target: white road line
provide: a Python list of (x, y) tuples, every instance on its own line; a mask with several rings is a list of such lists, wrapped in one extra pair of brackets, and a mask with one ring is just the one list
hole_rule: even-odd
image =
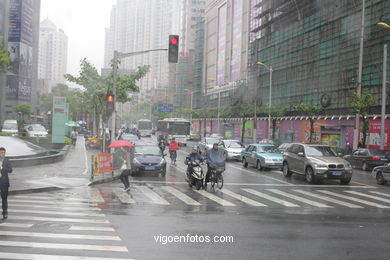
[(236, 205), (226, 200), (220, 198), (206, 191), (202, 190), (196, 190), (196, 192), (204, 196), (209, 199), (214, 201), (223, 206), (236, 206)]
[(58, 218), (52, 217), (54, 218), (46, 217), (42, 217), (22, 216), (14, 216), (13, 214), (12, 219), (23, 220), (45, 221), (62, 222), (69, 222), (88, 223), (95, 223), (93, 224), (99, 223), (104, 224), (108, 224), (111, 223), (107, 220), (103, 220), (87, 219), (67, 218)]
[(90, 191), (90, 200), (92, 201), (105, 202), (105, 201), (100, 192), (97, 188), (91, 188)]
[(69, 205), (86, 206), (97, 206), (97, 204), (95, 203), (83, 203), (73, 202), (55, 201), (45, 201), (29, 200), (25, 200), (9, 199), (8, 202), (16, 202), (29, 203), (40, 204), (57, 205), (61, 204), (62, 205)]
[(286, 201), (279, 199), (269, 195), (263, 193), (252, 189), (243, 188), (242, 190), (246, 191), (247, 192), (263, 198), (269, 200), (287, 207), (300, 207), (299, 205)]
[(115, 230), (115, 229), (111, 227), (107, 227), (89, 226), (73, 226), (69, 228), (69, 230), (76, 231), (97, 231), (114, 232)]
[(252, 206), (258, 206), (267, 207), (267, 205), (261, 203), (254, 200), (248, 198), (239, 194), (233, 192), (227, 189), (221, 189), (223, 190), (219, 190), (223, 193), (234, 198)]
[(390, 203), (390, 200), (388, 199), (383, 198), (376, 196), (366, 194), (354, 191), (345, 191), (345, 192), (356, 195), (365, 197), (376, 200), (388, 203)]
[(168, 192), (176, 197), (180, 200), (187, 204), (188, 205), (196, 206), (200, 206), (201, 204), (185, 194), (178, 190), (170, 186), (163, 186), (162, 189)]
[(28, 260), (133, 260), (131, 259), (125, 258), (127, 259), (121, 258), (105, 258), (95, 257), (75, 256), (55, 255), (34, 254), (9, 253), (0, 253), (0, 259), (7, 259)]
[(390, 197), (390, 194), (380, 192), (374, 191), (368, 191), (371, 193), (378, 194), (376, 195), (381, 195), (386, 197)]
[(27, 224), (15, 223), (3, 222), (5, 223), (0, 223), (0, 226), (12, 227), (25, 228), (30, 228), (34, 225), (32, 224)]
[(88, 161), (87, 152), (85, 144), (85, 140), (84, 138), (81, 139), (84, 139), (83, 142), (82, 146), (83, 148), (84, 157), (85, 163), (85, 170), (81, 173), (84, 175), (86, 175), (88, 173), (89, 165)]
[(98, 245), (76, 244), (71, 244), (49, 243), (44, 243), (30, 242), (8, 241), (4, 241), (0, 240), (0, 246), (19, 247), (41, 248), (50, 249), (59, 249), (63, 250), (67, 249), (74, 250), (90, 250), (101, 251), (124, 252), (128, 252), (127, 248), (122, 246), (118, 246)]
[(116, 188), (115, 190), (114, 188), (114, 193), (118, 198), (121, 203), (128, 204), (134, 204), (137, 202), (133, 200), (129, 195), (130, 194), (125, 193), (122, 189), (118, 188)]
[[(261, 175), (256, 174), (256, 176), (260, 176), (265, 178), (267, 179), (271, 179), (278, 182), (286, 184), (290, 186), (295, 186), (295, 185), (278, 179), (268, 176), (267, 176), (263, 174), (259, 174)], [(250, 171), (246, 169), (241, 168), (231, 165), (230, 166), (230, 167), (243, 171), (249, 172), (250, 173), (255, 174), (255, 172)]]
[(14, 213), (12, 212), (23, 213), (30, 213), (35, 214), (33, 213), (39, 214), (56, 215), (75, 216), (98, 217), (105, 217), (105, 214), (88, 213), (76, 212), (71, 212), (53, 211), (48, 211), (30, 210), (24, 210), (14, 209), (10, 209), (9, 212)]
[(325, 190), (316, 190), (319, 192), (330, 195), (337, 197), (342, 198), (353, 201), (358, 202), (362, 204), (364, 204), (375, 207), (382, 208), (390, 208), (390, 207), (375, 203), (364, 200), (363, 200), (356, 198), (340, 194), (332, 192)]
[(137, 186), (136, 189), (140, 191), (153, 201), (153, 203), (161, 205), (169, 205), (171, 204), (156, 193), (149, 188), (144, 186)]
[(293, 190), (293, 191), (309, 196), (323, 200), (327, 201), (344, 206), (351, 208), (364, 208), (361, 206), (357, 205), (346, 202), (345, 202), (338, 200), (332, 198), (324, 195), (318, 195), (307, 191), (299, 190)]
[[(101, 209), (100, 208), (92, 207), (66, 207), (50, 206), (50, 209), (57, 209), (73, 211), (77, 210), (92, 211), (101, 211)], [(15, 202), (11, 204), (13, 205), (8, 206), (11, 208), (16, 207), (30, 208), (28, 207), (35, 208), (42, 208), (46, 209), (49, 207), (46, 205), (40, 205), (24, 204), (20, 204)]]
[(75, 239), (96, 240), (118, 241), (122, 240), (117, 236), (113, 236), (93, 235), (69, 234), (59, 234), (49, 233), (29, 232), (7, 231), (0, 231), (0, 236), (11, 236), (32, 237), (52, 238), (65, 239)]
[(324, 204), (314, 201), (301, 197), (293, 195), (294, 194), (287, 193), (279, 190), (273, 189), (267, 189), (267, 190), (272, 192), (286, 197), (292, 199), (317, 207), (324, 208), (332, 208), (334, 207)]

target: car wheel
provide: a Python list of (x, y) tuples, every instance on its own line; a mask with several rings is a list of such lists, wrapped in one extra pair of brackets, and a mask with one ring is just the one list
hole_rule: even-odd
[(292, 173), (289, 169), (288, 164), (289, 163), (285, 162), (283, 164), (282, 172), (283, 170), (283, 175), (286, 177), (291, 177)]
[(348, 185), (350, 183), (351, 179), (352, 178), (344, 178), (340, 179), (340, 184), (343, 185)]
[(244, 156), (242, 163), (243, 163), (243, 167), (247, 168), (248, 166), (248, 164)]
[(368, 166), (366, 162), (364, 162), (362, 166), (362, 170), (364, 171), (368, 171)]
[(166, 175), (166, 171), (164, 171), (161, 173), (161, 177), (165, 177)]
[(261, 171), (264, 169), (261, 164), (260, 160), (257, 160), (256, 166), (256, 170), (257, 168), (260, 172)]
[(376, 179), (378, 184), (381, 185), (383, 185), (387, 182), (384, 178), (382, 172), (378, 172), (376, 175)]
[(314, 182), (314, 180), (315, 178), (313, 169), (311, 167), (307, 167), (305, 173), (306, 182), (310, 184), (313, 184)]

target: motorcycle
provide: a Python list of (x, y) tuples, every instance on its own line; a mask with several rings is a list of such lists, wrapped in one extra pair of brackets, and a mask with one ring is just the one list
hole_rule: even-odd
[(187, 177), (187, 181), (189, 185), (189, 187), (195, 186), (197, 190), (199, 190), (205, 185), (203, 185), (205, 177), (205, 175), (201, 166), (199, 160), (194, 160), (196, 161), (191, 161), (190, 163), (192, 167), (192, 172), (190, 176), (189, 170), (187, 167), (187, 173), (186, 171)]
[(164, 152), (166, 145), (164, 140), (160, 140), (158, 145), (162, 153), (164, 153)]
[(102, 144), (102, 138), (98, 138), (97, 136), (95, 136), (87, 138), (86, 145), (87, 148), (92, 149), (100, 149)]

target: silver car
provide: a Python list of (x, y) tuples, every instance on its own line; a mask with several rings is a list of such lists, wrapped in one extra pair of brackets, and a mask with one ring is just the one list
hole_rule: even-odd
[(283, 175), (286, 177), (290, 177), (293, 173), (305, 175), (307, 183), (321, 183), (325, 179), (339, 179), (341, 184), (345, 185), (349, 183), (352, 177), (352, 168), (349, 162), (338, 156), (336, 152), (329, 146), (317, 144), (309, 144), (295, 143), (290, 145), (284, 153), (283, 158)]
[(233, 139), (224, 139), (219, 142), (219, 150), (220, 148), (225, 156), (225, 157), (228, 161), (230, 159), (241, 160), (241, 150), (242, 152), (245, 148), (245, 147), (240, 141)]

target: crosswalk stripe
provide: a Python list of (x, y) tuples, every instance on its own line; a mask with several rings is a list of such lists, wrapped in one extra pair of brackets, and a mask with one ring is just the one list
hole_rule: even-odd
[(390, 208), (390, 207), (375, 203), (364, 200), (363, 200), (356, 198), (340, 194), (332, 192), (325, 190), (318, 190), (318, 192), (319, 192), (330, 195), (337, 197), (342, 198), (349, 200), (350, 200), (364, 204), (380, 208)]
[(109, 258), (103, 257), (105, 258), (97, 257), (73, 256), (57, 255), (53, 255), (33, 254), (13, 253), (1, 253), (0, 251), (0, 259), (7, 259), (28, 260), (133, 260), (131, 259), (125, 258), (127, 259), (121, 258)]
[(300, 207), (299, 205), (286, 201), (279, 199), (269, 195), (263, 193), (252, 189), (245, 188), (241, 189), (247, 192), (263, 198), (269, 200), (287, 207)]
[(317, 207), (324, 208), (332, 208), (332, 206), (327, 205), (310, 200), (302, 197), (296, 196), (292, 194), (284, 192), (279, 190), (273, 189), (267, 189), (267, 190), (272, 192), (286, 197), (292, 199)]
[(383, 198), (376, 196), (366, 194), (358, 192), (352, 191), (344, 191), (351, 194), (362, 196), (365, 197), (372, 199), (378, 200), (383, 202), (390, 203), (390, 200), (388, 199)]
[(374, 191), (368, 191), (371, 193), (378, 194), (376, 195), (381, 195), (386, 197), (390, 197), (390, 194), (380, 192)]
[(223, 206), (236, 206), (236, 205), (226, 200), (220, 198), (206, 191), (202, 190), (196, 190), (196, 192), (208, 198), (209, 199), (214, 201)]
[(21, 213), (32, 213), (41, 214), (56, 215), (75, 216), (97, 217), (105, 217), (105, 215), (103, 214), (90, 213), (72, 212), (51, 211), (47, 211), (31, 210), (26, 210), (12, 209), (7, 210), (12, 213), (14, 212)]
[(68, 229), (74, 231), (100, 231), (111, 232), (115, 231), (115, 229), (111, 227), (107, 227), (89, 226), (72, 226)]
[(117, 236), (113, 236), (93, 235), (69, 234), (48, 233), (30, 232), (9, 231), (8, 231), (0, 231), (0, 235), (7, 236), (12, 236), (33, 237), (41, 237), (48, 238), (69, 239), (75, 239), (96, 240), (103, 240), (116, 241), (120, 241), (121, 239)]
[(261, 203), (254, 200), (248, 198), (239, 194), (233, 192), (227, 189), (222, 189), (221, 192), (230, 196), (234, 198), (252, 206), (260, 206), (267, 207), (267, 205)]
[(125, 193), (122, 189), (118, 188), (116, 188), (115, 190), (114, 188), (114, 193), (120, 201), (121, 203), (128, 204), (133, 204), (137, 202), (133, 200), (129, 195), (130, 194)]
[(137, 186), (136, 189), (140, 191), (153, 201), (153, 203), (161, 205), (169, 205), (171, 204), (156, 193), (149, 188), (144, 186)]
[(185, 194), (178, 190), (170, 186), (166, 186), (162, 187), (162, 189), (168, 192), (176, 197), (180, 200), (187, 204), (188, 205), (196, 206), (200, 206), (201, 204)]
[(63, 249), (78, 250), (89, 250), (102, 251), (123, 252), (128, 252), (127, 248), (122, 246), (116, 246), (100, 245), (78, 244), (71, 244), (49, 243), (28, 242), (12, 241), (6, 241), (0, 240), (0, 246), (19, 247), (41, 248), (52, 249), (60, 249), (65, 250)]
[(94, 201), (103, 202), (105, 201), (100, 192), (97, 188), (91, 188), (90, 191), (90, 200)]
[(30, 196), (20, 195), (16, 195), (9, 198), (22, 199), (32, 199), (52, 201), (75, 201), (82, 202), (95, 203), (99, 203), (103, 201), (95, 200), (95, 201), (87, 199), (79, 198), (60, 198), (44, 196)]
[(111, 223), (107, 220), (86, 219), (68, 218), (58, 218), (52, 217), (54, 218), (46, 217), (42, 217), (24, 216), (12, 216), (12, 219), (23, 220), (45, 221), (62, 222), (70, 222), (89, 223), (95, 223), (108, 224)]
[(0, 226), (12, 227), (25, 228), (30, 228), (34, 225), (32, 224), (27, 224), (15, 223), (3, 222), (5, 223), (0, 223)]
[(323, 200), (327, 201), (344, 206), (351, 208), (362, 208), (364, 207), (360, 206), (346, 202), (334, 199), (330, 197), (323, 195), (319, 195), (309, 192), (301, 190), (293, 190), (293, 191), (309, 196)]
[[(54, 206), (50, 206), (50, 209), (57, 209), (73, 211), (85, 210), (86, 211), (101, 211), (101, 209), (96, 207), (66, 207)], [(18, 207), (29, 208), (27, 207), (36, 208), (43, 208), (47, 209), (49, 207), (46, 205), (38, 205), (26, 204), (22, 204), (15, 202), (11, 204), (13, 205), (9, 205), (9, 207)]]
[(11, 202), (15, 202), (30, 203), (39, 204), (56, 205), (71, 205), (86, 206), (97, 206), (97, 204), (95, 203), (84, 203), (74, 202), (56, 201), (45, 201), (39, 200), (41, 201), (33, 200), (24, 200), (10, 199), (7, 201)]

